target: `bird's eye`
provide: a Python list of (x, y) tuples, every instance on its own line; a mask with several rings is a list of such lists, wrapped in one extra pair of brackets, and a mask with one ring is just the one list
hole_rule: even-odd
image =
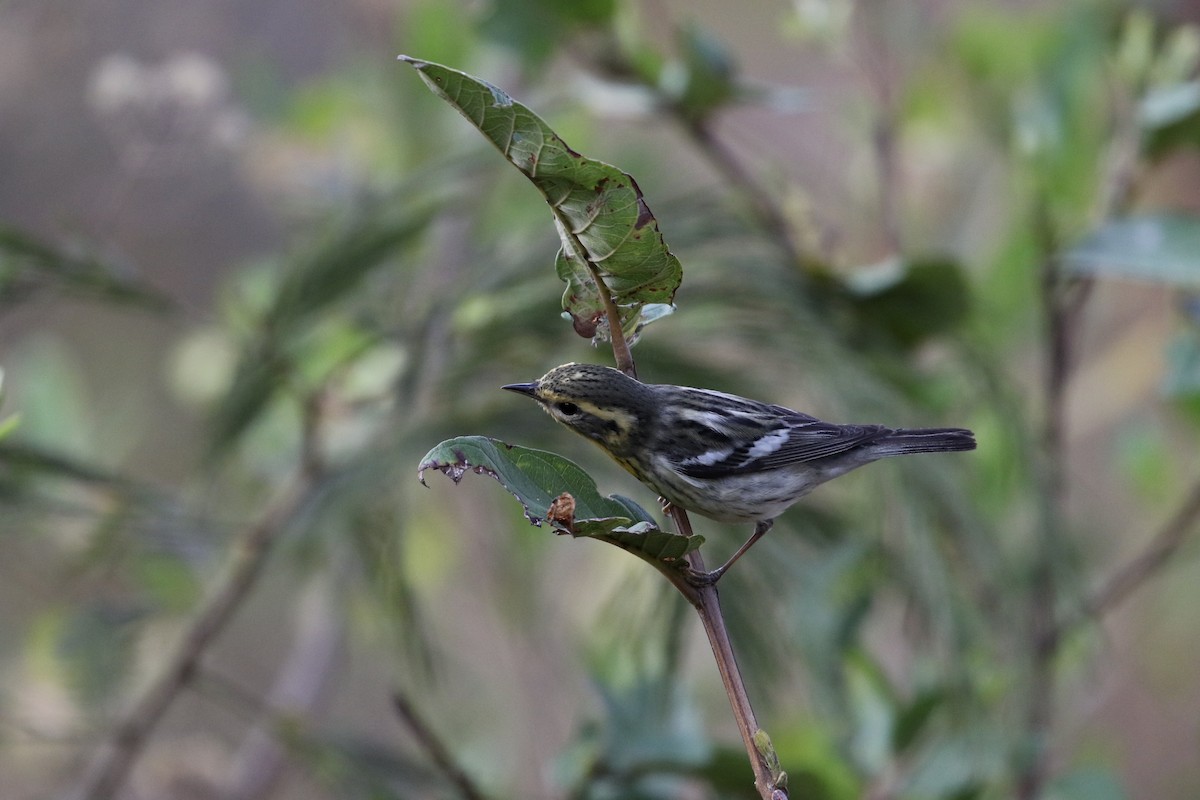
[(565, 415), (569, 416), (573, 416), (579, 413), (579, 409), (576, 404), (568, 402), (561, 402), (556, 404), (558, 410)]

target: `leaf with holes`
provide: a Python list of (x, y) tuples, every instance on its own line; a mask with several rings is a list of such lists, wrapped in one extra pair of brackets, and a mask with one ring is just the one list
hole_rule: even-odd
[(401, 55), (400, 59), (414, 67), (433, 92), (452, 105), (497, 147), (510, 162), (529, 178), (550, 206), (563, 244), (555, 264), (558, 275), (567, 284), (562, 305), (578, 334), (601, 341), (610, 338), (600, 282), (617, 307), (623, 331), (632, 342), (647, 323), (668, 313), (682, 277), (682, 266), (667, 247), (655, 219), (633, 177), (610, 165), (586, 158), (569, 147), (542, 119), (498, 88), (469, 75), (440, 65)]
[(703, 544), (701, 536), (687, 537), (659, 529), (649, 514), (634, 501), (618, 495), (602, 498), (593, 479), (574, 463), (553, 453), (512, 445), (484, 436), (464, 436), (444, 441), (436, 446), (420, 461), (418, 478), (424, 483), (425, 470), (439, 470), (457, 483), (469, 472), (491, 475), (522, 504), (526, 517), (536, 526), (547, 520), (559, 532), (608, 542), (650, 561), (675, 562)]

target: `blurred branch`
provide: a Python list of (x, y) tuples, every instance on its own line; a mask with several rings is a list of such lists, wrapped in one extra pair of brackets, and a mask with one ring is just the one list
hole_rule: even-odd
[(433, 763), (458, 790), (466, 800), (486, 800), (486, 796), (455, 761), (450, 750), (418, 713), (411, 701), (404, 693), (396, 690), (392, 697), (393, 705), (399, 717), (429, 756)]
[(1040, 292), (1043, 327), (1042, 387), (1044, 403), (1039, 476), (1040, 525), (1029, 596), (1028, 617), (1031, 664), (1025, 723), (1031, 751), (1018, 773), (1016, 793), (1019, 800), (1037, 800), (1048, 776), (1049, 762), (1048, 743), (1054, 718), (1054, 660), (1058, 647), (1054, 614), (1058, 592), (1055, 572), (1065, 514), (1065, 456), (1063, 444), (1065, 421), (1065, 396), (1068, 377), (1068, 336), (1071, 318), (1066, 302), (1065, 284), (1056, 250), (1057, 242), (1049, 210), (1041, 198), (1034, 212), (1034, 225), (1043, 258), (1040, 273)]
[(1193, 484), (1178, 508), (1167, 522), (1153, 537), (1144, 549), (1120, 567), (1089, 596), (1076, 613), (1060, 621), (1055, 630), (1056, 640), (1085, 620), (1101, 618), (1121, 604), (1135, 591), (1161, 572), (1200, 520), (1200, 479)]
[(793, 227), (773, 196), (745, 167), (728, 147), (715, 135), (710, 122), (700, 119), (691, 119), (680, 113), (676, 113), (676, 118), (702, 155), (723, 175), (727, 182), (743, 195), (749, 202), (758, 222), (784, 253), (790, 262), (806, 268), (820, 262), (820, 258), (803, 250), (798, 243)]
[(13, 227), (0, 225), (0, 305), (19, 302), (41, 290), (51, 288), (93, 296), (106, 301), (131, 305), (158, 312), (172, 310), (175, 304), (169, 297), (150, 286), (122, 275), (126, 271), (92, 256), (57, 247)]
[(79, 800), (109, 800), (120, 790), (145, 747), (151, 734), (179, 694), (195, 680), (202, 658), (248, 596), (263, 571), (271, 547), (305, 506), (324, 475), (323, 465), (312, 456), (320, 402), (314, 401), (306, 405), (305, 441), (302, 450), (305, 455), (294, 477), (277, 495), (259, 521), (243, 532), (234, 543), (235, 556), (227, 571), (180, 640), (162, 672), (142, 693), (129, 712), (115, 726), (70, 796)]
[[(1091, 279), (1069, 278), (1062, 273), (1057, 232), (1043, 196), (1035, 209), (1034, 230), (1042, 255), (1041, 294), (1044, 331), (1043, 360), (1044, 423), (1042, 433), (1043, 457), (1041, 477), (1042, 516), (1039, 547), (1030, 596), (1032, 667), (1027, 723), (1033, 753), (1018, 774), (1017, 795), (1021, 800), (1034, 800), (1041, 795), (1049, 772), (1049, 738), (1053, 720), (1054, 661), (1065, 631), (1076, 622), (1056, 620), (1057, 590), (1054, 573), (1059, 553), (1059, 539), (1066, 519), (1066, 487), (1064, 437), (1066, 414), (1066, 390), (1070, 375), (1070, 335), (1076, 330), (1096, 282)], [(1195, 487), (1176, 516), (1153, 541), (1148, 550), (1121, 569), (1084, 604), (1080, 617), (1098, 616), (1117, 603), (1159, 569), (1176, 550), (1200, 510), (1200, 485)], [(1107, 174), (1102, 182), (1097, 216), (1100, 223), (1127, 212), (1141, 189), (1141, 133), (1134, 114), (1128, 110), (1115, 119)]]

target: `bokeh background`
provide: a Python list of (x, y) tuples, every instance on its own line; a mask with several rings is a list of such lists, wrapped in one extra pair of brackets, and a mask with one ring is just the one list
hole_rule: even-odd
[[(571, 360), (611, 361), (560, 318), (555, 233), (542, 199), (465, 121), (429, 93), (398, 52), (448, 64), (494, 82), (539, 113), (577, 150), (635, 175), (685, 273), (674, 314), (647, 327), (635, 351), (643, 378), (737, 391), (841, 421), (972, 426), (978, 453), (877, 465), (826, 487), (788, 515), (722, 584), (722, 598), (760, 720), (776, 741), (796, 798), (1188, 798), (1200, 795), (1200, 571), (1193, 542), (1200, 357), (1196, 288), (1200, 286), (1200, 14), (1191, 3), (1076, 2), (532, 0), (213, 3), (13, 1), (0, 5), (0, 777), (5, 798), (103, 797), (90, 780), (213, 598), (235, 597), (216, 637), (199, 650), (112, 792), (127, 798), (695, 798), (756, 796), (710, 653), (691, 611), (652, 569), (613, 548), (528, 526), (515, 502), (487, 477), (415, 480), (421, 454), (446, 437), (474, 432), (564, 453), (595, 474), (602, 490), (655, 500), (596, 452), (499, 387)], [(747, 532), (697, 520), (714, 563)], [(225, 581), (263, 553), (238, 596)], [(1066, 342), (1066, 366), (1048, 370), (1055, 342)]]

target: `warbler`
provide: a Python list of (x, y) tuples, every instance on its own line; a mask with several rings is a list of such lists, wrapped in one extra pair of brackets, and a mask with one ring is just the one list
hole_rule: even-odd
[(959, 428), (896, 429), (876, 424), (833, 424), (785, 407), (712, 390), (641, 382), (611, 367), (571, 363), (554, 368), (537, 381), (501, 387), (534, 398), (551, 417), (592, 441), (668, 503), (720, 522), (755, 522), (754, 534), (720, 569), (690, 576), (696, 584), (713, 583), (770, 528), (778, 515), (822, 483), (881, 458), (900, 455), (973, 450), (977, 444), (971, 431)]

